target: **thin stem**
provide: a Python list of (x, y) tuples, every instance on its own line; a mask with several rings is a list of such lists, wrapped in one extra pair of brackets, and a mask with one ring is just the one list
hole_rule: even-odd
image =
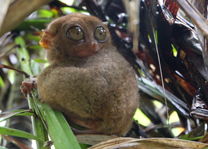
[(3, 68), (10, 69), (23, 74), (23, 76), (24, 74), (27, 79), (30, 75), (23, 71), (15, 68), (14, 67), (2, 64), (0, 64), (0, 68)]

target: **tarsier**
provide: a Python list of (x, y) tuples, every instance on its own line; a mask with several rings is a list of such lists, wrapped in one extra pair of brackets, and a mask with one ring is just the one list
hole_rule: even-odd
[(127, 61), (121, 56), (113, 45), (112, 45), (110, 33), (106, 25), (102, 23), (102, 21), (95, 17), (77, 13), (58, 18), (49, 24), (42, 37), (40, 44), (46, 49), (49, 66), (37, 77), (37, 87), (40, 98), (41, 101), (48, 104), (52, 107), (64, 113), (69, 121), (85, 128), (99, 134), (112, 134), (121, 136), (126, 134), (131, 127), (133, 114), (138, 106), (138, 89), (134, 71)]

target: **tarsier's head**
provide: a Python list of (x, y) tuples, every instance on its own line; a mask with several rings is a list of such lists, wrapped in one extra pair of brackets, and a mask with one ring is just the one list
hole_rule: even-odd
[(59, 18), (50, 23), (47, 28), (44, 32), (41, 39), (40, 44), (47, 50), (49, 57), (49, 59), (55, 58), (70, 57), (76, 57), (83, 58), (88, 57), (98, 52), (107, 46), (111, 43), (110, 35), (109, 31), (107, 27), (102, 21), (95, 17), (77, 13), (73, 13), (75, 14), (71, 14)]

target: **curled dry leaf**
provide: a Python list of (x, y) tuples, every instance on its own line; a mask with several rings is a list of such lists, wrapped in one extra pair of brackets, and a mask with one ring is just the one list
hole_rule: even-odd
[(79, 142), (80, 143), (84, 144), (93, 145), (98, 144), (98, 143), (106, 141), (111, 139), (118, 138), (117, 136), (100, 135), (90, 134), (81, 134), (76, 136)]
[(51, 1), (49, 0), (18, 0), (14, 0), (12, 4), (7, 8), (7, 12), (4, 16), (4, 22), (3, 20), (0, 32), (0, 36), (1, 36), (5, 33), (13, 29), (23, 21), (27, 16), (40, 7), (45, 4), (49, 3)]
[(8, 1), (0, 1), (0, 7), (1, 5), (0, 14), (1, 14), (0, 17), (0, 29), (1, 31), (1, 27), (4, 20), (6, 14), (9, 6), (11, 2), (11, 0), (6, 0)]
[(103, 142), (102, 142), (89, 148), (90, 149), (206, 149), (208, 146), (208, 144), (201, 143), (192, 141), (188, 141), (179, 139), (161, 138), (152, 138), (144, 139), (126, 138), (116, 138)]

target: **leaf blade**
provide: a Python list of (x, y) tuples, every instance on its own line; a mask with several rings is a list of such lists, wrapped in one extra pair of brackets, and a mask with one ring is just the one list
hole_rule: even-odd
[(6, 135), (20, 137), (30, 139), (41, 141), (42, 141), (42, 140), (38, 138), (39, 137), (33, 135), (33, 134), (23, 131), (11, 128), (4, 127), (0, 127), (0, 134), (2, 135)]
[[(42, 115), (48, 115), (43, 117), (46, 122), (48, 127), (48, 131), (51, 138), (56, 148), (69, 149), (67, 148), (74, 149), (81, 149), (76, 138), (75, 137), (70, 127), (64, 117), (63, 114), (50, 108), (49, 106), (45, 104), (42, 104), (38, 106), (41, 107), (41, 111), (40, 109)], [(56, 126), (53, 125), (56, 124)]]
[(30, 116), (34, 114), (29, 110), (19, 110), (17, 111), (9, 112), (1, 113), (0, 116), (0, 122), (1, 122), (15, 116)]

